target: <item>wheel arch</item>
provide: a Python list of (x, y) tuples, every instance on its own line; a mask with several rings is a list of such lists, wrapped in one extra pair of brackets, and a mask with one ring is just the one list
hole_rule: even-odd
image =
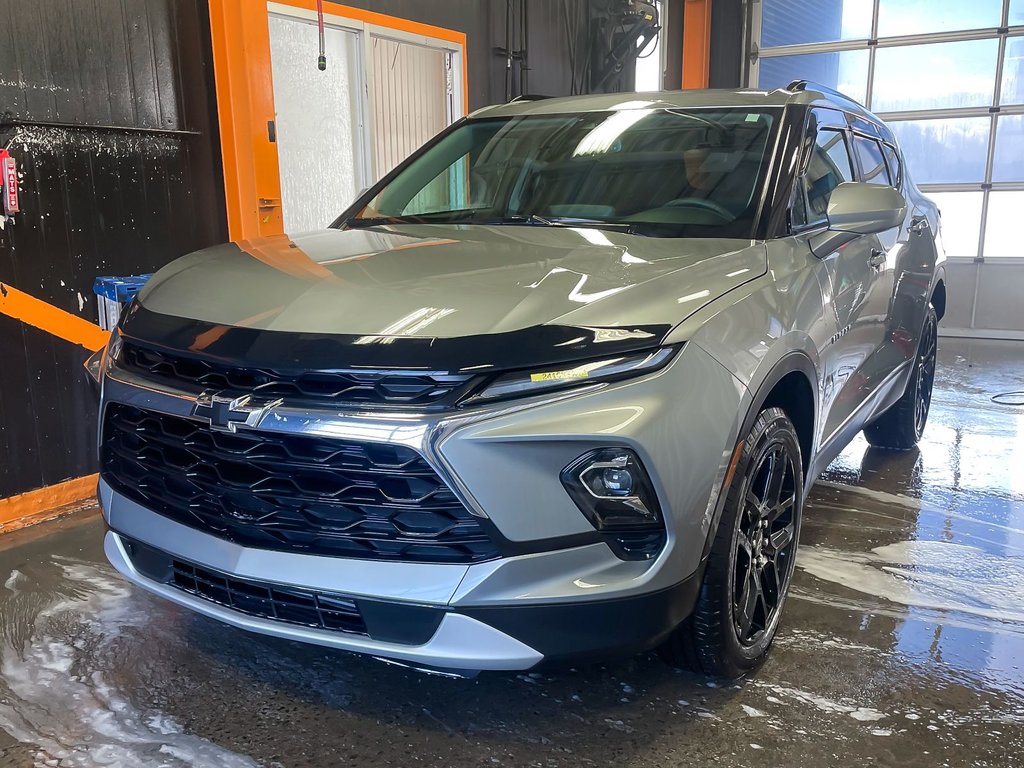
[(945, 281), (944, 274), (940, 273), (931, 292), (930, 299), (932, 304), (935, 309), (938, 320), (942, 319), (945, 313), (947, 300)]
[(752, 399), (740, 425), (731, 463), (719, 493), (713, 521), (708, 530), (702, 560), (706, 559), (717, 532), (742, 443), (762, 410), (767, 407), (777, 406), (786, 412), (796, 428), (801, 451), (801, 462), (804, 474), (804, 492), (810, 487), (809, 471), (816, 446), (817, 422), (819, 410), (817, 396), (817, 371), (811, 358), (803, 351), (794, 350), (783, 355), (771, 368), (752, 394)]

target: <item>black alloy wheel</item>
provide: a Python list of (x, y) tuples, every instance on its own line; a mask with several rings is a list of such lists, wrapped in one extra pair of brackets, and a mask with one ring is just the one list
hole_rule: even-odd
[(938, 320), (934, 307), (929, 305), (926, 312), (911, 372), (901, 398), (864, 429), (865, 436), (871, 446), (883, 449), (904, 451), (913, 449), (922, 438), (929, 414), (937, 365), (937, 326)]
[(780, 440), (765, 446), (751, 475), (751, 481), (744, 499), (744, 509), (738, 521), (733, 582), (733, 620), (739, 643), (748, 646), (755, 644), (774, 623), (791, 578), (796, 542), (795, 538), (797, 495), (797, 458), (790, 453), (786, 444)]
[(937, 354), (937, 327), (934, 314), (929, 313), (923, 330), (918, 352), (914, 419), (915, 437), (920, 439), (924, 431), (929, 413), (936, 368)]

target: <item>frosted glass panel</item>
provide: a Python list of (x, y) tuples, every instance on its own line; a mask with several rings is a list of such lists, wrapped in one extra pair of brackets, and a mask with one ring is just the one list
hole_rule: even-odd
[[(1003, 68), (1001, 94), (1001, 104), (1024, 104), (1024, 37), (1007, 37)], [(1022, 13), (1024, 13), (1024, 0), (1022, 0)], [(1020, 23), (1024, 24), (1024, 18)]]
[(361, 150), (358, 135), (357, 83), (360, 79), (357, 58), (358, 34), (330, 27), (325, 29), (327, 70), (317, 69), (318, 36), (315, 24), (291, 18), (271, 15), (269, 19), (278, 151), (284, 225), (288, 233), (325, 228), (351, 203), (362, 186), (358, 160)]
[(883, 37), (965, 30), (1000, 26), (1002, 0), (879, 0), (878, 36)]
[(1009, 13), (1009, 17), (1008, 21), (1010, 26), (1019, 25), (1024, 25), (1024, 0), (1010, 0)]
[(946, 255), (950, 257), (977, 257), (980, 233), (983, 193), (979, 192), (930, 192), (926, 194), (939, 207), (941, 214), (941, 235)]
[(904, 121), (889, 121), (888, 125), (892, 129), (903, 152), (912, 179), (918, 183), (960, 183), (984, 181), (990, 125), (990, 118), (986, 117), (957, 118)]
[(983, 106), (989, 105), (993, 97), (998, 41), (993, 39), (939, 43), (878, 49), (876, 53), (872, 110), (877, 112)]
[(871, 28), (872, 0), (763, 0), (761, 47), (870, 38)]
[(763, 89), (783, 88), (796, 79), (808, 79), (836, 89), (862, 104), (866, 98), (868, 65), (869, 55), (867, 50), (849, 51), (761, 58), (759, 64), (759, 87)]
[(1024, 239), (1020, 234), (1020, 223), (1021, 213), (1024, 209), (1024, 191), (994, 191), (990, 193), (984, 249), (984, 258), (1024, 258)]
[(1024, 115), (1002, 115), (997, 118), (997, 127), (993, 168), (993, 181), (1024, 182)]

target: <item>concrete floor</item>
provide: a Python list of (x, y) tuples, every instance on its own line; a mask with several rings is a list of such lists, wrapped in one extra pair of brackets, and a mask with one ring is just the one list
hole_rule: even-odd
[(992, 403), (991, 396), (1024, 388), (1024, 344), (943, 340), (931, 423), (919, 452), (897, 455), (873, 452), (858, 438), (817, 484), (806, 512), (797, 575), (776, 646), (766, 666), (742, 684), (719, 687), (700, 677), (671, 671), (651, 655), (554, 675), (486, 674), (474, 681), (437, 679), (358, 657), (254, 636), (196, 617), (127, 587), (102, 560), (100, 519), (92, 513), (0, 537), (0, 766), (252, 766), (502, 765), (511, 766), (849, 766), (1024, 766), (1024, 408)]

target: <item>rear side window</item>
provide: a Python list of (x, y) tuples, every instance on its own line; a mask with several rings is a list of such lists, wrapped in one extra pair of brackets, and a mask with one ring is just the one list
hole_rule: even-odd
[(898, 187), (901, 183), (901, 168), (898, 154), (894, 148), (887, 144), (883, 144), (882, 148), (885, 156), (893, 186)]
[(828, 204), (832, 191), (841, 183), (853, 180), (852, 162), (843, 131), (823, 129), (818, 131), (806, 169), (798, 182), (793, 209), (793, 225), (800, 226), (825, 221)]
[(855, 135), (854, 142), (855, 150), (861, 165), (862, 175), (862, 180), (868, 183), (893, 186), (882, 151), (881, 145), (878, 141)]

